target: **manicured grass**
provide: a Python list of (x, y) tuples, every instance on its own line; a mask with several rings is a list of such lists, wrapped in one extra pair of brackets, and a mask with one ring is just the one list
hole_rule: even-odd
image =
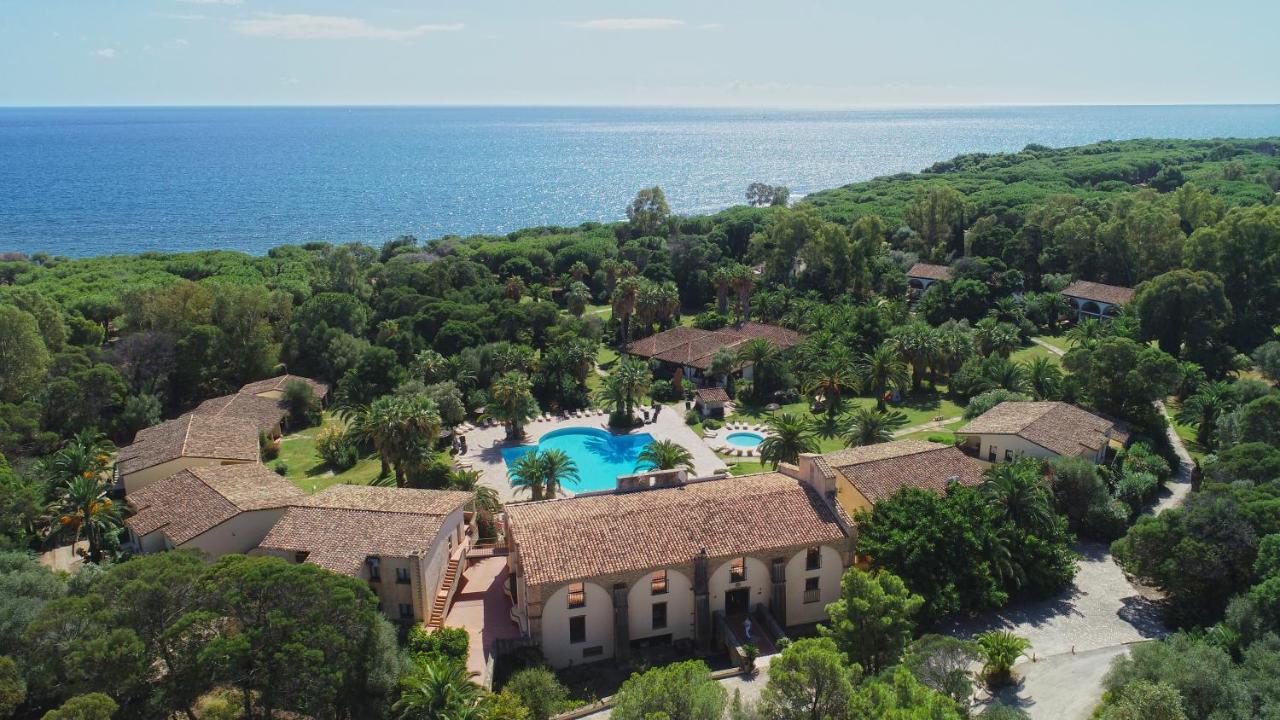
[[(941, 392), (922, 390), (917, 393), (908, 394), (900, 403), (890, 403), (889, 407), (905, 414), (907, 418), (905, 428), (930, 422), (941, 415), (944, 419), (962, 416), (963, 408), (944, 396)], [(781, 406), (778, 411), (767, 411), (760, 407), (741, 407), (728, 419), (732, 421), (767, 422), (775, 413), (791, 413), (813, 418), (807, 399), (802, 401)], [(845, 398), (842, 411), (847, 412), (859, 407), (874, 407), (875, 403), (874, 399), (867, 397)]]
[(339, 423), (326, 412), (322, 427), (314, 427), (284, 436), (281, 440), (279, 456), (276, 460), (266, 462), (267, 466), (274, 469), (277, 462), (284, 462), (287, 467), (286, 478), (298, 487), (308, 492), (316, 492), (335, 484), (350, 484), (365, 485), (377, 478), (381, 465), (376, 456), (363, 459), (350, 469), (341, 473), (331, 474), (331, 470), (318, 454), (315, 445), (315, 439), (324, 428)]
[(907, 434), (898, 439), (928, 440), (931, 438), (937, 438), (942, 442), (950, 444), (955, 442), (955, 430), (964, 425), (967, 421), (963, 418), (959, 418), (951, 422), (946, 423), (943, 428), (939, 429), (922, 430), (917, 432)]
[(1065, 352), (1071, 349), (1072, 344), (1069, 340), (1062, 336), (1037, 336), (1035, 339), (1057, 348)]
[(613, 349), (605, 345), (601, 345), (598, 351), (596, 361), (598, 366), (603, 370), (607, 372), (613, 368), (619, 358), (619, 354)]
[(612, 308), (608, 303), (603, 305), (587, 305), (583, 316), (598, 316), (602, 320), (606, 322), (611, 319), (611, 314)]
[(1014, 352), (1011, 356), (1012, 360), (1019, 363), (1026, 363), (1038, 357), (1046, 357), (1056, 364), (1061, 364), (1061, 357), (1053, 353), (1045, 347), (1033, 343)]

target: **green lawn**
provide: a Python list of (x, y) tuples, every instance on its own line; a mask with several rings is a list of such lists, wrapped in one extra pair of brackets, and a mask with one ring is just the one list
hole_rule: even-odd
[(1034, 339), (1040, 341), (1059, 349), (1065, 353), (1072, 348), (1072, 344), (1069, 340), (1062, 336), (1038, 336)]
[[(284, 462), (287, 466), (286, 478), (300, 488), (308, 492), (315, 492), (335, 484), (368, 484), (378, 476), (380, 464), (376, 456), (363, 459), (352, 468), (342, 473), (332, 474), (329, 468), (319, 456), (315, 447), (315, 438), (322, 431), (322, 427), (314, 427), (284, 436), (281, 440), (278, 460), (266, 462), (267, 466), (274, 469), (277, 462)], [(324, 428), (338, 422), (326, 413), (324, 421)]]
[(1042, 346), (1033, 343), (1014, 352), (1011, 356), (1012, 360), (1019, 363), (1026, 363), (1036, 358), (1042, 357), (1046, 357), (1056, 364), (1061, 364), (1061, 357)]
[(1176, 432), (1181, 439), (1189, 455), (1197, 461), (1202, 461), (1206, 454), (1205, 449), (1196, 440), (1197, 428), (1193, 426), (1180, 423), (1176, 420), (1176, 414), (1181, 409), (1177, 399), (1172, 396), (1166, 399), (1166, 406), (1170, 416), (1170, 421)]

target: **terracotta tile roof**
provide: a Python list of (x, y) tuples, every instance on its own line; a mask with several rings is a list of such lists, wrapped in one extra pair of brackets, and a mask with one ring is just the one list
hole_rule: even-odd
[(911, 267), (906, 274), (908, 278), (921, 278), (942, 281), (950, 281), (953, 276), (950, 267), (943, 265), (930, 264), (917, 262)]
[(470, 501), (473, 495), (468, 492), (343, 485), (335, 485), (290, 507), (259, 545), (263, 549), (308, 553), (307, 561), (337, 572), (353, 575), (358, 574), (365, 558), (371, 556), (408, 557), (428, 552), (447, 516)]
[(830, 507), (805, 483), (779, 473), (763, 473), (723, 479), (693, 482), (680, 486), (630, 492), (588, 495), (565, 499), (507, 505), (508, 531), (514, 540), (529, 585), (554, 584), (615, 573), (649, 570), (691, 561), (704, 547), (711, 559), (842, 540), (846, 537)]
[(255, 395), (238, 393), (212, 398), (203, 402), (192, 411), (194, 415), (224, 418), (251, 424), (260, 432), (270, 432), (277, 428), (288, 414), (288, 409), (283, 401)]
[(1107, 443), (1106, 433), (1114, 427), (1114, 423), (1070, 404), (1059, 402), (1017, 402), (1007, 401), (996, 406), (959, 429), (956, 434), (967, 435), (996, 434), (1001, 435), (1016, 435), (1058, 454), (1071, 456), (1096, 451)]
[(139, 537), (161, 529), (173, 545), (181, 545), (242, 512), (283, 507), (306, 497), (305, 493), (277, 474), (258, 463), (189, 468), (129, 494), (128, 501), (137, 512), (124, 522)]
[(726, 403), (730, 399), (725, 388), (715, 387), (710, 388), (701, 388), (695, 391), (695, 396), (699, 401), (713, 403)]
[(734, 351), (743, 343), (753, 338), (764, 338), (777, 347), (789, 348), (803, 341), (804, 337), (801, 333), (785, 328), (761, 323), (747, 322), (740, 326), (711, 331), (681, 326), (633, 342), (626, 348), (629, 354), (656, 359), (676, 364), (703, 369), (708, 368), (714, 353), (722, 348)]
[(1128, 303), (1132, 298), (1135, 292), (1134, 288), (1110, 285), (1086, 281), (1078, 280), (1073, 282), (1060, 293), (1064, 296), (1105, 303), (1113, 305), (1123, 305)]
[(121, 449), (117, 456), (117, 468), (121, 474), (128, 474), (183, 457), (193, 457), (250, 462), (259, 460), (258, 429), (239, 420), (223, 417), (189, 413), (175, 419), (138, 431), (133, 443)]
[(905, 488), (917, 488), (942, 493), (953, 478), (962, 485), (976, 485), (982, 482), (983, 467), (954, 446), (915, 440), (903, 440), (847, 449), (823, 455), (826, 463), (842, 475), (869, 501), (874, 504), (890, 497)]
[(306, 377), (288, 374), (249, 383), (245, 385), (239, 390), (239, 394), (252, 395), (257, 395), (268, 392), (282, 392), (288, 383), (295, 380), (308, 384), (317, 398), (324, 399), (328, 394), (330, 389), (327, 384)]

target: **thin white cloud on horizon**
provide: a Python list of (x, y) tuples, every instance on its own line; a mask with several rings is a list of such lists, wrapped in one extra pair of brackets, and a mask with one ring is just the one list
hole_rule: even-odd
[(101, 58), (110, 60), (116, 58), (117, 51), (113, 48), (102, 48), (95, 51), (95, 55)]
[(361, 18), (299, 14), (261, 13), (253, 19), (240, 20), (233, 23), (233, 28), (241, 34), (260, 37), (273, 37), (289, 39), (379, 39), (404, 40), (436, 32), (455, 32), (463, 29), (464, 25), (460, 23), (444, 24), (424, 24), (403, 28), (379, 27)]
[(202, 21), (208, 18), (206, 15), (197, 13), (188, 14), (166, 13), (159, 16), (161, 17), (174, 20), (189, 21)]
[(681, 20), (668, 18), (603, 18), (576, 23), (574, 27), (581, 29), (596, 30), (637, 30), (641, 31), (673, 29), (684, 26), (685, 22)]
[(180, 0), (180, 2), (195, 5), (218, 5), (237, 6), (242, 4), (244, 0)]

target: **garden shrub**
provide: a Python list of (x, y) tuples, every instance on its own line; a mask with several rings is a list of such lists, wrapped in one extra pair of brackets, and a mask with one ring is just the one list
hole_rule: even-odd
[(329, 427), (319, 433), (315, 446), (318, 454), (329, 467), (339, 472), (349, 469), (359, 461), (359, 451), (356, 444), (343, 429), (336, 427)]
[(282, 476), (287, 475), (288, 471), (288, 464), (284, 461), (277, 461), (273, 466), (273, 470), (278, 474)]
[(259, 443), (261, 458), (263, 462), (271, 461), (277, 458), (279, 454), (279, 442), (266, 432), (260, 432), (259, 437)]
[(442, 627), (430, 633), (419, 624), (410, 630), (407, 641), (409, 652), (416, 659), (421, 657), (438, 658), (465, 663), (468, 655), (469, 637), (465, 629), (453, 627)]
[(996, 389), (979, 394), (971, 399), (965, 409), (964, 418), (973, 418), (983, 414), (1003, 402), (1010, 401), (1030, 401), (1030, 397), (1024, 394), (1004, 389)]
[(1160, 485), (1156, 475), (1149, 472), (1137, 472), (1127, 469), (1122, 472), (1114, 487), (1114, 494), (1117, 499), (1126, 503), (1133, 513), (1137, 513), (1145, 503), (1155, 492)]
[(1122, 536), (1127, 532), (1130, 513), (1130, 507), (1124, 502), (1114, 499), (1105, 500), (1100, 499), (1086, 509), (1082, 524), (1082, 532), (1089, 537), (1099, 540), (1112, 540)]

